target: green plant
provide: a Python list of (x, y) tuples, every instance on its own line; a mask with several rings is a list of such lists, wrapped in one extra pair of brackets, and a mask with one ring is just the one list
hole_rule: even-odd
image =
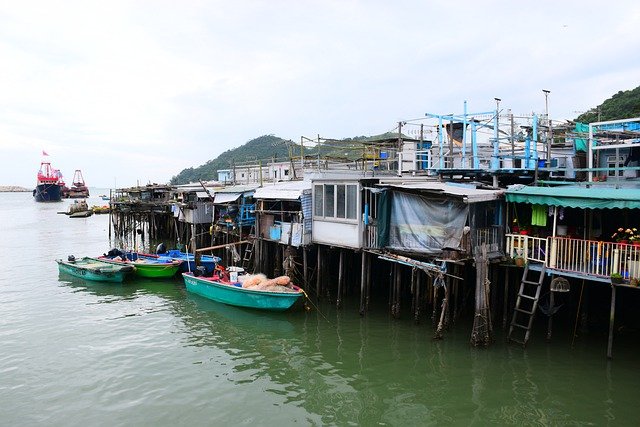
[(618, 273), (612, 273), (610, 277), (612, 278), (610, 279), (622, 279), (622, 275)]

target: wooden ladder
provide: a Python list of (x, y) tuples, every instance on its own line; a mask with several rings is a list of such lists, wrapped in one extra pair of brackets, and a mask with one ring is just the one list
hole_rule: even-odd
[(529, 264), (527, 264), (524, 270), (509, 330), (508, 337), (508, 342), (515, 342), (525, 347), (529, 339), (533, 322), (537, 308), (546, 268), (543, 264), (537, 278), (530, 276), (530, 271), (536, 271), (529, 269)]
[[(253, 253), (255, 248), (256, 242), (255, 237), (246, 247), (244, 252), (242, 261), (241, 266), (247, 271), (253, 259)], [(249, 237), (255, 233), (255, 227), (253, 224), (250, 230)]]

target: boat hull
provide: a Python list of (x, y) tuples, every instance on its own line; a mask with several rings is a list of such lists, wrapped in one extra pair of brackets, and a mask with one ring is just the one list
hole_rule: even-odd
[[(182, 262), (180, 269), (181, 272), (192, 272), (196, 270), (196, 262), (193, 254), (190, 254), (176, 250), (169, 250), (167, 253), (158, 255), (161, 257), (168, 257), (175, 260), (181, 260)], [(205, 267), (206, 273), (211, 274), (214, 270), (216, 266), (220, 261), (219, 257), (208, 255), (200, 255), (198, 265)]]
[(187, 273), (182, 274), (186, 287), (187, 291), (194, 293), (215, 301), (230, 305), (270, 311), (284, 311), (288, 309), (302, 296), (302, 292), (290, 293), (273, 292), (253, 290), (217, 282), (212, 280), (200, 278)]
[(126, 278), (132, 274), (135, 270), (133, 266), (119, 266), (94, 260), (84, 258), (75, 262), (71, 262), (60, 260), (55, 260), (58, 264), (59, 272), (84, 279), (93, 281), (122, 283)]
[(102, 257), (98, 258), (98, 260), (117, 265), (131, 265), (135, 267), (135, 275), (139, 277), (152, 278), (169, 278), (174, 277), (180, 267), (181, 262), (161, 263), (156, 263), (145, 260), (124, 262)]
[(62, 198), (61, 187), (56, 183), (46, 184), (38, 184), (34, 190), (33, 195), (36, 202), (60, 202)]

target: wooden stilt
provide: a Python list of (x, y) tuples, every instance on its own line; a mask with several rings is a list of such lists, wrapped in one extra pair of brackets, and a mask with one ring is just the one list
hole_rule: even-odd
[(416, 302), (414, 312), (414, 322), (419, 323), (420, 321), (421, 298), (421, 296), (422, 274), (420, 270), (416, 270), (415, 278), (416, 280), (415, 290), (416, 296), (415, 298)]
[(547, 341), (551, 341), (552, 333), (553, 318), (554, 304), (554, 292), (550, 290), (549, 295), (549, 311), (548, 328), (546, 338)]
[(361, 280), (360, 285), (361, 289), (360, 296), (361, 301), (360, 302), (360, 314), (362, 317), (365, 313), (365, 303), (366, 281), (366, 255), (365, 251), (362, 251), (361, 256)]
[(322, 267), (322, 251), (321, 246), (317, 246), (317, 253), (316, 276), (316, 296), (318, 300), (320, 300), (321, 292), (321, 279), (322, 273), (321, 275)]
[(615, 315), (616, 293), (616, 287), (613, 283), (611, 286), (611, 305), (610, 309), (609, 330), (608, 342), (607, 357), (612, 360), (612, 350), (613, 338)]
[(510, 268), (507, 266), (505, 269), (504, 293), (503, 310), (503, 317), (502, 324), (503, 330), (506, 330), (507, 326), (508, 311), (509, 279)]
[(372, 257), (367, 254), (365, 257), (366, 267), (366, 282), (365, 305), (365, 310), (368, 311), (369, 309), (370, 296), (371, 284), (371, 261)]
[(304, 288), (307, 289), (308, 287), (308, 250), (307, 246), (303, 246), (303, 276)]
[(342, 291), (344, 276), (344, 250), (339, 248), (339, 258), (338, 285), (336, 303), (336, 308), (340, 308), (341, 305)]

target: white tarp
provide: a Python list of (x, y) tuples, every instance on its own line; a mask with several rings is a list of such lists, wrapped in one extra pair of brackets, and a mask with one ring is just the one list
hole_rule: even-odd
[(220, 204), (233, 202), (237, 200), (241, 195), (243, 193), (216, 193), (214, 199), (214, 203), (216, 204)]
[(427, 253), (436, 253), (445, 248), (459, 248), (463, 230), (467, 220), (468, 212), (468, 206), (460, 201), (451, 198), (435, 199), (426, 198), (419, 195), (399, 192), (393, 192), (391, 200), (391, 210), (390, 214), (388, 248), (396, 250)]

